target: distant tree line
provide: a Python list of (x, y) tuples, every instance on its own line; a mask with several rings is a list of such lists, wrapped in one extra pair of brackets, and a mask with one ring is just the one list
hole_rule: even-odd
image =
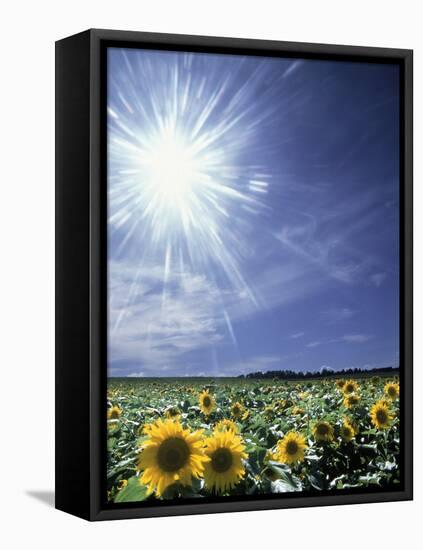
[(388, 366), (386, 367), (370, 369), (353, 368), (337, 370), (322, 368), (321, 370), (316, 372), (310, 371), (302, 372), (304, 371), (284, 370), (275, 370), (263, 372), (257, 372), (239, 375), (238, 378), (244, 378), (253, 379), (257, 378), (274, 379), (301, 379), (327, 377), (341, 378), (364, 374), (378, 375), (395, 374), (399, 371), (399, 367)]

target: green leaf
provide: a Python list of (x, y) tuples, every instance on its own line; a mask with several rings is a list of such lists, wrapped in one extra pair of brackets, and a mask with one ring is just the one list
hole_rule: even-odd
[(325, 489), (325, 485), (326, 485), (324, 476), (320, 473), (319, 472), (315, 472), (313, 473), (312, 473), (308, 476), (310, 483), (312, 487), (318, 490), (322, 490)]
[(380, 476), (377, 474), (370, 474), (368, 473), (364, 476), (359, 476), (358, 480), (361, 484), (372, 485), (379, 485), (380, 480)]
[(282, 492), (299, 491), (302, 489), (302, 485), (301, 481), (292, 474), (290, 468), (286, 464), (278, 463), (273, 461), (269, 461), (268, 466), (276, 475), (278, 479), (272, 482), (272, 492)]
[(110, 452), (116, 445), (117, 441), (117, 439), (116, 438), (112, 437), (108, 439), (107, 443), (107, 447)]
[(357, 447), (358, 451), (365, 455), (374, 454), (378, 453), (377, 452), (377, 445), (373, 444), (358, 444)]
[(128, 484), (122, 489), (118, 492), (114, 500), (115, 503), (124, 502), (137, 502), (144, 501), (147, 497), (147, 487), (141, 484), (137, 476), (133, 476), (128, 480)]
[(297, 488), (297, 486), (293, 485), (285, 480), (281, 479), (277, 479), (277, 480), (271, 482), (271, 492), (274, 493), (280, 493), (293, 492), (301, 490), (301, 488)]

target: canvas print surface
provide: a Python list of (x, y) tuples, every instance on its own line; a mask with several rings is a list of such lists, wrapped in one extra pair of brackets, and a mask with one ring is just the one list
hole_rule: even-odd
[(107, 420), (107, 494), (108, 503), (153, 503), (227, 499), (288, 498), (288, 493), (311, 494), (395, 489), (401, 480), (399, 383), (400, 373), (399, 305), (400, 73), (397, 65), (344, 61), (181, 52), (112, 47), (107, 52), (108, 313)]

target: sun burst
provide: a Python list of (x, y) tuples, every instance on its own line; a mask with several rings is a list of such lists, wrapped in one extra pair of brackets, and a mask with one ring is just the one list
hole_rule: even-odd
[[(247, 237), (254, 232), (254, 221), (258, 214), (270, 209), (267, 198), (271, 176), (257, 153), (252, 157), (250, 151), (259, 150), (257, 140), (258, 112), (256, 104), (248, 94), (254, 92), (254, 84), (261, 74), (258, 70), (248, 78), (241, 98), (230, 64), (219, 74), (194, 70), (206, 61), (200, 56), (191, 54), (156, 54), (122, 50), (122, 62), (118, 78), (109, 84), (108, 117), (108, 135), (109, 225), (112, 238), (118, 242), (117, 251), (125, 255), (138, 254), (142, 245), (142, 258), (153, 257), (156, 264), (161, 255), (164, 271), (164, 286), (170, 272), (212, 273), (216, 286), (232, 288), (257, 304), (257, 296), (242, 275), (241, 263), (252, 254)], [(244, 158), (247, 149), (250, 153), (249, 159)], [(225, 320), (230, 331), (230, 320)]]

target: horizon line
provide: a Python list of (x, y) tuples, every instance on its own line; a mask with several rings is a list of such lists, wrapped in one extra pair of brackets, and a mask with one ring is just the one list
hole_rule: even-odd
[(313, 377), (313, 375), (324, 376), (328, 376), (345, 373), (352, 371), (358, 373), (368, 373), (382, 371), (389, 369), (392, 370), (400, 370), (400, 366), (391, 366), (377, 367), (367, 369), (356, 367), (347, 368), (337, 370), (333, 369), (328, 371), (309, 371), (281, 370), (259, 371), (253, 372), (246, 374), (242, 373), (231, 375), (172, 375), (168, 376), (156, 375), (149, 376), (113, 375), (107, 375), (107, 379), (118, 378), (146, 379), (159, 378), (200, 378), (198, 379), (235, 378), (248, 377), (256, 374), (258, 379), (260, 374), (264, 377), (270, 373), (287, 373)]

